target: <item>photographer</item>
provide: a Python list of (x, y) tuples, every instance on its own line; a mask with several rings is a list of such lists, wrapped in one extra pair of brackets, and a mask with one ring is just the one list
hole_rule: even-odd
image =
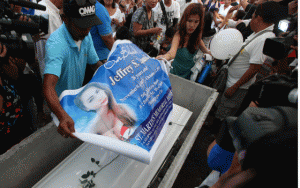
[(223, 122), (221, 130), (216, 140), (209, 146), (208, 153), (208, 164), (213, 170), (221, 172), (221, 176), (215, 176), (209, 184), (206, 179), (200, 186), (200, 188), (208, 187), (209, 186), (214, 188), (221, 187), (284, 187), (287, 185), (290, 187), (296, 187), (297, 183), (297, 115), (298, 111), (297, 108), (276, 106), (271, 108), (249, 108), (242, 113), (239, 117), (229, 117)]
[[(270, 105), (281, 105), (290, 106), (291, 104), (286, 97), (286, 93), (290, 92), (293, 85), (297, 84), (296, 79), (292, 77), (292, 74), (298, 71), (293, 71), (293, 67), (295, 67), (297, 62), (298, 46), (297, 25), (297, 10), (293, 9), (297, 4), (297, 1), (292, 1), (289, 5), (289, 12), (291, 15), (290, 21), (284, 20), (284, 24), (279, 24), (282, 33), (280, 37), (271, 38), (267, 39), (264, 45), (263, 53), (268, 56), (258, 73), (256, 77), (256, 81), (249, 89), (249, 91), (244, 100), (239, 111), (235, 114), (237, 115), (241, 114), (250, 104), (258, 106), (263, 107)], [(275, 95), (272, 94), (277, 91), (281, 91)], [(293, 61), (295, 65), (292, 65)]]
[(10, 148), (32, 133), (31, 129), (30, 129), (28, 120), (24, 119), (24, 110), (19, 92), (17, 91), (16, 87), (19, 77), (19, 71), (24, 66), (24, 62), (16, 58), (8, 58), (7, 53), (7, 49), (5, 45), (0, 44), (0, 98), (0, 139), (2, 144), (1, 147), (0, 154), (4, 153)]
[[(23, 66), (19, 68), (19, 78), (16, 84), (19, 94), (22, 98), (22, 102), (24, 110), (23, 112), (26, 119), (28, 117), (28, 122), (32, 129), (33, 130), (37, 130), (37, 128), (43, 126), (47, 117), (46, 116), (43, 110), (43, 104), (44, 100), (42, 96), (42, 79), (39, 73), (40, 71), (38, 62), (34, 56), (35, 51), (34, 44), (34, 39), (39, 40), (40, 33), (33, 33), (35, 34), (30, 34), (30, 38), (32, 38), (32, 45), (31, 43), (32, 48), (30, 52), (33, 55), (31, 56), (28, 54), (24, 55), (26, 52), (24, 54), (15, 54), (16, 52), (12, 50), (9, 52), (8, 56), (12, 56), (10, 58), (11, 61), (21, 61)], [(11, 14), (16, 14), (12, 17), (16, 20), (18, 17), (18, 21), (22, 21), (26, 26), (27, 22), (31, 23), (35, 23), (29, 16), (21, 13), (21, 6), (10, 4), (11, 8)], [(17, 31), (16, 37), (17, 36), (21, 38), (22, 31)], [(18, 59), (14, 58), (15, 56), (19, 57)], [(35, 108), (35, 104), (37, 109), (37, 114)], [(23, 49), (19, 52), (23, 53)], [(13, 26), (12, 29), (16, 29)], [(24, 49), (24, 46), (20, 47)], [(19, 17), (17, 16), (19, 13)]]
[[(255, 11), (258, 6), (265, 2), (267, 2), (267, 0), (258, 0), (253, 3), (255, 4), (251, 4), (246, 1), (248, 0), (241, 0), (241, 5), (245, 11), (246, 13), (242, 20), (239, 20), (236, 26), (237, 29), (242, 33), (244, 40), (250, 35), (253, 33), (248, 20), (251, 19)], [(275, 1), (279, 3), (281, 7), (281, 11), (279, 15), (276, 16), (281, 19), (277, 19), (280, 20), (287, 17), (289, 13), (288, 14), (290, 7), (286, 4), (291, 0), (285, 0), (281, 1)], [(278, 21), (275, 25), (273, 32), (274, 32), (276, 36), (279, 36), (280, 32), (278, 28)]]
[(254, 33), (248, 37), (246, 41), (242, 44), (245, 46), (242, 52), (238, 54), (236, 58), (232, 64), (228, 69), (228, 78), (226, 82), (226, 87), (224, 91), (220, 96), (216, 103), (217, 109), (215, 113), (216, 121), (220, 121), (224, 120), (227, 116), (231, 116), (236, 114), (242, 103), (245, 97), (248, 92), (249, 87), (255, 82), (255, 78), (257, 73), (261, 67), (266, 57), (263, 52), (264, 41), (268, 38), (275, 37), (273, 32), (274, 24), (277, 20), (277, 15), (280, 14), (280, 7), (278, 3), (272, 1), (264, 3), (257, 8), (250, 23), (252, 29)]

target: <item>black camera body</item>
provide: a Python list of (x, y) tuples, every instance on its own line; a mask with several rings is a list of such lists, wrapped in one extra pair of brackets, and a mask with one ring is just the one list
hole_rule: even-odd
[[(20, 14), (16, 13), (11, 10), (10, 4), (23, 6), (25, 7), (43, 10), (46, 10), (46, 7), (28, 1), (22, 0), (0, 0), (0, 42), (7, 47), (9, 56), (18, 57), (28, 61), (28, 62), (34, 60), (35, 56), (34, 42), (31, 36), (43, 33), (44, 34), (48, 34), (48, 28), (49, 22), (48, 15), (43, 16), (29, 15)], [(21, 15), (23, 15), (32, 20), (30, 22), (20, 21), (19, 19)]]
[(34, 41), (33, 41), (31, 36), (29, 33), (25, 33), (20, 36), (16, 33), (14, 32), (12, 32), (7, 35), (3, 34), (0, 35), (0, 40), (1, 44), (5, 45), (7, 48), (8, 49), (7, 56), (9, 56), (21, 58), (28, 61), (29, 62), (35, 59), (35, 50)]
[(264, 54), (273, 58), (277, 60), (280, 60), (286, 57), (287, 57), (291, 50), (290, 46), (292, 45), (294, 46), (298, 46), (297, 41), (293, 39), (294, 35), (297, 35), (297, 31), (298, 19), (295, 17), (292, 17), (279, 21), (278, 28), (277, 30), (279, 31), (278, 35), (285, 33), (283, 32), (288, 32), (288, 34), (287, 34), (282, 37), (278, 37), (270, 38), (266, 39), (264, 46), (263, 51)]
[(269, 56), (277, 60), (280, 60), (286, 57), (289, 53), (291, 49), (290, 46), (292, 45), (297, 46), (297, 43), (293, 38), (296, 33), (297, 35), (296, 31), (293, 31), (285, 37), (281, 38), (277, 37), (273, 38), (267, 38), (264, 45), (263, 52), (264, 54)]

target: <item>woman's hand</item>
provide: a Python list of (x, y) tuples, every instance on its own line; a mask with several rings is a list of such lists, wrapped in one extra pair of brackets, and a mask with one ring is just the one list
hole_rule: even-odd
[(165, 53), (167, 54), (157, 56), (156, 59), (164, 59), (168, 61), (171, 60), (171, 55), (169, 53)]
[(162, 55), (160, 55), (155, 58), (157, 59), (166, 59), (166, 54)]
[(224, 20), (225, 18), (223, 15), (219, 14), (218, 15), (221, 20)]
[(236, 10), (241, 6), (237, 5), (232, 7), (231, 7), (228, 12), (227, 14), (232, 13), (234, 13), (232, 12)]

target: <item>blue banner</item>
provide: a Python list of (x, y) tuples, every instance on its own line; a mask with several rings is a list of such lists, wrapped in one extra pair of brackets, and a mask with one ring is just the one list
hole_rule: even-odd
[(161, 134), (163, 129), (167, 122), (173, 107), (173, 95), (168, 75), (164, 63), (152, 58), (151, 58), (134, 44), (126, 40), (116, 42), (110, 54), (107, 62), (97, 70), (90, 82), (80, 89), (64, 91), (60, 97), (60, 102), (64, 109), (74, 120), (76, 133), (87, 133), (101, 136), (105, 136), (110, 139), (115, 139), (141, 148), (149, 152), (153, 147)]

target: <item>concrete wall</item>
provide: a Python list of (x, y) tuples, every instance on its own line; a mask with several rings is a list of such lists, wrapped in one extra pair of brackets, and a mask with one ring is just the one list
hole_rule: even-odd
[[(46, 126), (42, 128), (1, 156), (0, 157), (0, 188), (20, 187), (29, 188), (35, 184), (56, 166), (73, 151), (83, 143), (77, 139), (68, 138), (67, 140), (57, 133), (57, 128), (52, 122)], [(174, 103), (184, 107), (192, 111), (193, 114), (188, 124), (192, 127), (206, 103), (210, 98), (214, 90), (205, 86), (192, 82), (170, 74), (170, 79), (174, 95)]]

